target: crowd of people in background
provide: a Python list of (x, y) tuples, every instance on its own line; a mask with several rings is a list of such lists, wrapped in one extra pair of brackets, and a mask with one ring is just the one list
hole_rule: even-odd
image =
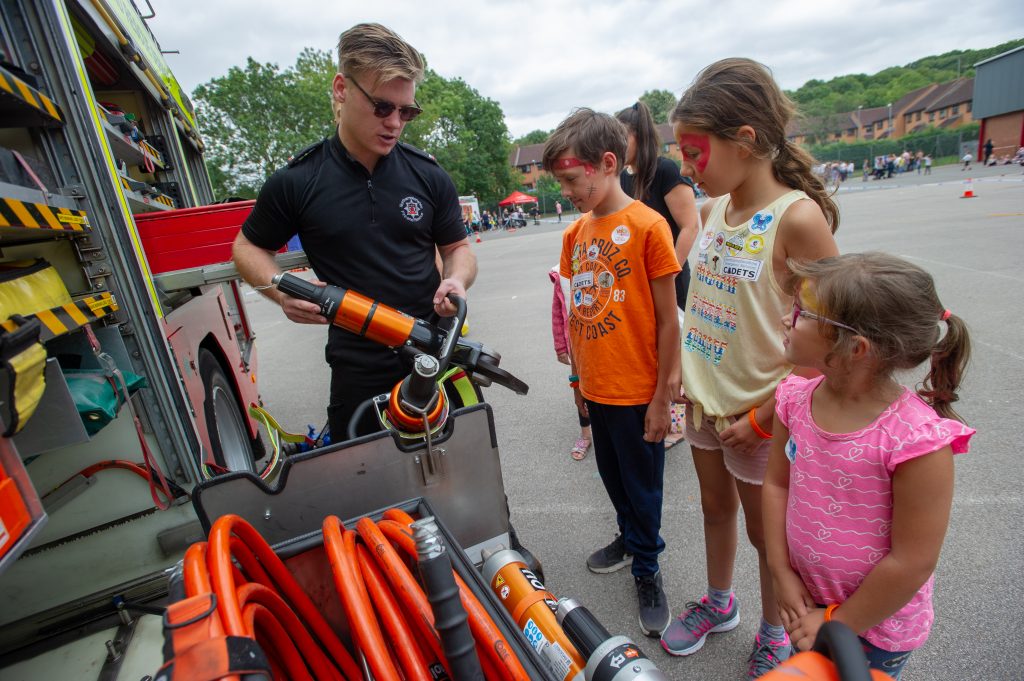
[[(932, 156), (919, 150), (915, 153), (906, 150), (899, 154), (884, 154), (864, 159), (861, 166), (862, 181), (887, 179), (899, 174), (910, 172), (927, 175), (931, 173), (933, 162)], [(813, 172), (826, 185), (836, 187), (857, 173), (857, 167), (854, 161), (834, 161), (821, 163), (813, 167)]]

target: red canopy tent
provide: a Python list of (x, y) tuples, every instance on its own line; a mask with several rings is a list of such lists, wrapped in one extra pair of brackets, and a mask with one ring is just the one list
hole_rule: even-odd
[(498, 203), (499, 206), (504, 206), (531, 203), (537, 203), (537, 199), (529, 195), (519, 191), (515, 191)]

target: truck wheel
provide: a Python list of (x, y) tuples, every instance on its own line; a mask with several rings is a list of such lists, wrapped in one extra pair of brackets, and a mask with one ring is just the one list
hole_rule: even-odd
[(254, 455), (252, 444), (240, 405), (229, 380), (215, 356), (207, 349), (200, 349), (198, 356), (199, 373), (204, 385), (204, 413), (215, 461), (221, 466), (230, 471), (242, 471), (255, 472)]

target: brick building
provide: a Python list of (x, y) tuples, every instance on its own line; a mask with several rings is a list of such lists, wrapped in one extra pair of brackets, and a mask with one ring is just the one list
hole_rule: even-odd
[[(514, 145), (511, 151), (509, 159), (510, 165), (520, 171), (523, 175), (522, 185), (528, 189), (534, 189), (538, 179), (544, 171), (542, 161), (544, 143), (527, 145)], [(672, 132), (672, 126), (668, 124), (659, 124), (657, 128), (657, 133), (660, 140), (659, 154), (680, 162), (682, 157)]]
[(974, 93), (974, 118), (980, 122), (979, 147), (977, 157), (983, 157), (983, 146), (988, 139), (992, 139), (995, 157), (1013, 156), (1017, 149), (1024, 145), (1024, 77), (1024, 45), (976, 64), (976, 75)]
[(941, 128), (955, 128), (974, 121), (972, 112), (974, 84), (974, 78), (962, 78), (946, 83), (928, 85), (909, 92), (891, 105), (858, 109), (854, 111), (801, 119), (792, 123), (787, 131), (787, 137), (798, 144), (832, 142), (856, 142), (890, 138), (897, 139), (930, 126)]

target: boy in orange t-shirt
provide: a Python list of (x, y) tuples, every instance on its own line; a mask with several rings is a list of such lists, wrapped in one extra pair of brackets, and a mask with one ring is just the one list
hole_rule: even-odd
[(559, 274), (571, 282), (568, 304), (572, 373), (570, 380), (580, 412), (590, 417), (597, 467), (616, 512), (619, 532), (614, 541), (587, 558), (588, 569), (598, 573), (612, 572), (631, 564), (638, 595), (640, 625), (646, 635), (658, 638), (670, 622), (670, 610), (662, 586), (657, 557), (666, 545), (660, 536), (664, 464), (664, 439), (670, 424), (669, 403), (680, 395), (679, 331), (673, 281), (680, 270), (668, 225), (660, 214), (625, 194), (618, 181), (627, 145), (625, 128), (613, 117), (581, 108), (560, 124), (544, 146), (543, 163), (561, 184), (562, 193), (583, 215), (564, 231)]

